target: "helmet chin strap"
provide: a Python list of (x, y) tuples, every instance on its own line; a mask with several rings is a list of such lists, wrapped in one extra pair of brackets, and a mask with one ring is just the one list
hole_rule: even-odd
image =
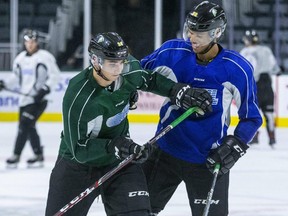
[[(205, 54), (210, 51), (210, 49), (214, 46), (221, 36), (222, 34), (222, 32), (220, 28), (216, 28), (218, 29), (212, 30), (210, 31), (214, 31), (209, 33), (209, 34), (213, 35), (212, 38), (213, 38), (212, 40), (205, 49), (201, 52), (198, 54)], [(216, 39), (216, 43), (215, 41)]]
[[(108, 81), (112, 81), (110, 80), (101, 72), (101, 68), (100, 70), (97, 70), (94, 68), (99, 76), (105, 80)], [(94, 67), (94, 66), (93, 65), (93, 67)]]
[(197, 54), (202, 54), (200, 55), (205, 54), (210, 51), (210, 49), (214, 46), (212, 45), (216, 44), (213, 39), (206, 48), (207, 49), (205, 49), (199, 53)]
[(101, 68), (97, 70), (94, 66), (92, 62), (91, 63), (91, 59), (90, 62), (92, 66), (98, 75), (106, 81), (112, 81), (110, 80), (101, 72)]

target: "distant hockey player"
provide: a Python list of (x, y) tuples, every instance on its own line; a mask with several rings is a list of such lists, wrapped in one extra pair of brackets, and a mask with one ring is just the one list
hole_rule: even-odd
[(59, 155), (51, 174), (46, 211), (46, 216), (54, 215), (64, 206), (94, 183), (101, 177), (120, 163), (124, 159), (132, 153), (136, 154), (136, 161), (121, 170), (103, 184), (99, 189), (94, 191), (66, 212), (67, 216), (86, 215), (95, 198), (101, 194), (107, 216), (148, 216), (150, 211), (150, 205), (145, 176), (139, 163), (146, 160), (150, 152), (148, 147), (139, 145), (129, 138), (129, 125), (127, 115), (129, 110), (131, 97), (134, 101), (134, 94), (138, 89), (155, 93), (164, 96), (178, 99), (177, 103), (180, 107), (187, 108), (198, 106), (205, 112), (211, 111), (211, 97), (205, 89), (195, 89), (185, 85), (185, 93), (179, 84), (154, 71), (146, 71), (142, 69), (138, 60), (128, 54), (128, 48), (120, 36), (114, 32), (100, 33), (91, 39), (88, 50), (89, 52), (91, 65), (70, 80), (69, 85), (65, 93), (63, 101), (63, 123), (64, 128), (60, 146)]
[[(275, 143), (276, 143), (275, 134), (274, 105), (274, 93), (272, 88), (272, 84), (271, 75), (280, 73), (280, 68), (277, 63), (276, 59), (272, 51), (269, 47), (264, 45), (260, 45), (259, 36), (255, 30), (247, 30), (244, 35), (243, 40), (245, 47), (239, 52), (254, 66), (254, 76), (257, 86), (257, 94), (259, 106), (265, 118), (266, 122), (266, 126), (267, 132), (269, 139), (269, 144), (272, 148)], [(259, 132), (257, 132), (254, 137), (250, 143), (258, 143), (258, 136)]]
[(36, 122), (47, 107), (47, 102), (46, 95), (48, 95), (53, 87), (58, 83), (60, 72), (53, 55), (47, 51), (39, 48), (39, 33), (35, 30), (28, 29), (24, 33), (24, 44), (25, 50), (17, 55), (13, 63), (13, 74), (6, 80), (0, 80), (0, 90), (5, 89), (19, 92), (19, 118), (18, 133), (12, 156), (6, 160), (8, 167), (16, 167), (20, 159), (21, 154), (26, 142), (29, 140), (35, 155), (27, 160), (28, 166), (34, 167), (43, 165), (44, 158), (43, 153), (43, 148), (41, 145), (39, 136), (36, 127)]
[[(188, 119), (159, 140), (157, 149), (143, 165), (146, 175), (153, 215), (157, 215), (166, 205), (180, 183), (185, 182), (192, 214), (197, 216), (202, 215), (208, 192), (211, 186), (213, 175), (211, 174), (217, 162), (221, 164), (220, 176), (217, 180), (210, 210), (209, 216), (228, 216), (228, 203), (229, 171), (241, 156), (245, 154), (250, 140), (263, 122), (257, 104), (256, 87), (251, 64), (237, 52), (225, 49), (218, 43), (225, 30), (226, 24), (225, 12), (220, 6), (207, 1), (203, 2), (193, 8), (191, 12), (187, 15), (184, 27), (184, 39), (174, 39), (166, 42), (151, 54), (141, 60), (142, 66), (146, 69), (153, 69), (163, 65), (170, 68), (171, 75), (177, 82), (186, 83), (194, 87), (205, 89), (210, 93), (213, 99), (212, 106), (214, 112), (201, 116)], [(158, 126), (158, 131), (165, 127), (183, 113), (183, 110), (166, 101), (160, 111), (160, 120)], [(238, 110), (239, 121), (232, 135), (228, 135), (227, 131), (230, 123), (230, 107), (234, 99)]]

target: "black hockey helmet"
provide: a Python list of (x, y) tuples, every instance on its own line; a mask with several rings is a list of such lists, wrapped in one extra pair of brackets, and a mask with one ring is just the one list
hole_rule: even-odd
[(34, 40), (37, 41), (39, 37), (39, 35), (38, 31), (31, 29), (26, 29), (24, 32), (23, 39), (24, 37), (24, 41)]
[(257, 31), (253, 29), (249, 30), (247, 30), (245, 31), (245, 35), (243, 37), (243, 42), (246, 44), (258, 44), (259, 42), (259, 37)]
[(128, 54), (128, 47), (123, 40), (117, 33), (113, 32), (108, 32), (106, 33), (100, 33), (93, 37), (90, 42), (88, 50), (90, 55), (90, 56), (95, 55), (99, 58), (99, 57), (103, 59), (117, 60), (121, 60), (127, 58)]
[(225, 13), (222, 7), (213, 3), (206, 1), (204, 1), (194, 7), (191, 12), (187, 15), (185, 24), (186, 24), (189, 30), (199, 32), (204, 32), (212, 30), (217, 28), (221, 28), (221, 34), (223, 34), (225, 30), (227, 21)]

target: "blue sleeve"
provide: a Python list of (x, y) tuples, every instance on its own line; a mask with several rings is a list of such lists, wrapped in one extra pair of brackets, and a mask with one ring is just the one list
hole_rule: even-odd
[(232, 71), (239, 71), (239, 73), (231, 73), (231, 78), (236, 87), (233, 96), (237, 106), (238, 110), (239, 122), (236, 127), (234, 131), (234, 135), (236, 136), (245, 143), (249, 143), (262, 123), (262, 118), (258, 107), (257, 96), (257, 89), (255, 81), (253, 75), (253, 69), (251, 65), (243, 58), (242, 60), (241, 57), (235, 65), (234, 63), (234, 68), (228, 68)]
[(149, 55), (145, 57), (141, 60), (141, 66), (145, 69), (149, 69), (151, 70), (157, 67), (162, 65), (169, 66), (168, 64), (169, 62), (168, 60), (169, 56), (169, 52), (162, 51), (165, 50), (165, 46), (163, 45), (158, 49), (154, 51), (154, 52)]
[(183, 40), (179, 39), (174, 39), (166, 42), (162, 44), (162, 46), (149, 55), (145, 57), (141, 60), (141, 66), (145, 69), (153, 69), (159, 66), (166, 66), (172, 69), (174, 65), (186, 55), (191, 53), (191, 45), (187, 44), (188, 43)]

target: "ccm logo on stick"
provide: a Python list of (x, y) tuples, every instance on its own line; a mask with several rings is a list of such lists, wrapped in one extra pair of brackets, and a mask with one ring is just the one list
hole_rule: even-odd
[[(202, 204), (206, 205), (207, 201), (206, 199), (194, 199), (194, 203), (197, 204)], [(221, 201), (219, 200), (211, 200), (211, 204), (216, 204), (216, 205)]]
[(129, 192), (129, 196), (128, 194), (129, 197), (142, 196), (149, 196), (149, 193), (146, 191), (132, 191), (134, 192)]

